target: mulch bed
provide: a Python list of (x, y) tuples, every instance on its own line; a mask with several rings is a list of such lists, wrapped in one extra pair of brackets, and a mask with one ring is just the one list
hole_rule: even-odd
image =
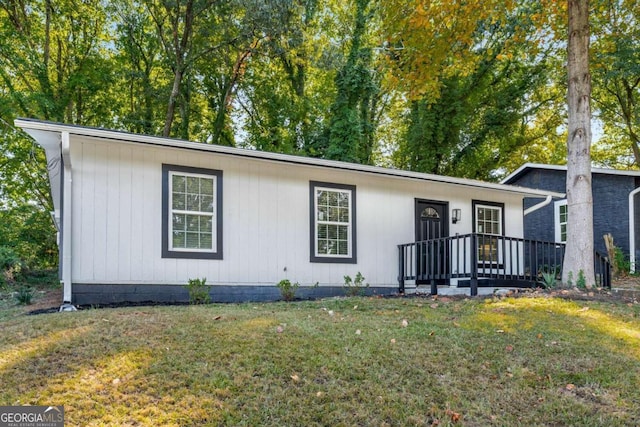
[[(475, 298), (515, 297), (556, 297), (564, 299), (582, 301), (617, 302), (622, 302), (630, 304), (640, 304), (640, 277), (632, 276), (626, 276), (615, 280), (611, 289), (580, 290), (575, 288), (569, 289), (544, 289), (540, 288), (528, 289), (518, 289), (502, 292), (498, 295), (489, 295), (474, 297)], [(53, 313), (60, 311), (61, 290), (47, 292), (43, 297), (38, 299), (34, 304), (28, 307), (30, 310), (25, 312), (26, 315), (33, 315)], [(162, 302), (144, 301), (142, 302), (127, 302), (77, 306), (77, 310), (150, 306), (171, 306), (190, 305), (186, 302)], [(428, 294), (417, 294), (415, 295), (393, 295), (385, 297), (398, 298), (417, 298), (450, 300), (471, 298), (465, 295), (432, 296)]]

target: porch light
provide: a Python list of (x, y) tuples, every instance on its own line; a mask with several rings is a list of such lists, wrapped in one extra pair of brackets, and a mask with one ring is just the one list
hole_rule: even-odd
[(452, 223), (456, 224), (461, 218), (461, 209), (453, 209), (452, 212)]

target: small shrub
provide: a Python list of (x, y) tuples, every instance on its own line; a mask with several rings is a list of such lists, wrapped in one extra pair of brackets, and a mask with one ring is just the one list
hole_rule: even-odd
[(619, 276), (623, 277), (629, 274), (631, 266), (630, 259), (624, 253), (621, 248), (615, 246), (613, 260), (614, 273)]
[(0, 284), (13, 284), (17, 278), (21, 270), (21, 263), (20, 259), (16, 253), (12, 248), (4, 246), (0, 246)]
[(0, 246), (0, 269), (5, 270), (19, 264), (20, 260), (18, 256), (12, 248), (4, 246)]
[(33, 289), (30, 287), (26, 286), (22, 286), (20, 287), (19, 287), (15, 295), (16, 301), (21, 305), (29, 305), (32, 303), (33, 295)]
[(365, 294), (365, 289), (369, 287), (368, 283), (364, 284), (365, 278), (359, 271), (353, 280), (349, 275), (344, 275), (344, 286), (345, 292), (347, 296), (361, 296)]
[(276, 285), (279, 289), (281, 293), (282, 299), (285, 301), (293, 301), (295, 298), (295, 293), (299, 286), (297, 282), (292, 284), (290, 280), (286, 279), (283, 279)]
[(568, 272), (567, 285), (569, 287), (573, 287), (573, 272), (571, 271)]
[(578, 277), (576, 282), (576, 286), (580, 289), (584, 290), (587, 288), (586, 284), (586, 280), (583, 269), (582, 271), (581, 269), (578, 274)]
[(556, 288), (557, 284), (557, 277), (555, 272), (546, 272), (544, 271), (540, 273), (539, 283), (545, 288), (548, 289), (552, 289)]
[(189, 293), (190, 301), (191, 304), (206, 304), (212, 302), (209, 293), (209, 289), (206, 285), (206, 277), (201, 279), (189, 279), (188, 285), (186, 287)]

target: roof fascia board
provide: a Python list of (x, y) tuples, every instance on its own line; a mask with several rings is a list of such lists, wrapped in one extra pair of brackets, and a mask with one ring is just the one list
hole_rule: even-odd
[[(566, 165), (555, 165), (532, 163), (525, 163), (499, 182), (509, 185), (509, 182), (524, 174), (529, 170), (538, 169), (549, 170), (564, 171), (568, 170)], [(597, 174), (602, 174), (624, 176), (640, 177), (640, 170), (621, 170), (617, 169), (595, 168), (591, 167), (591, 172)]]
[(543, 164), (533, 163), (525, 163), (513, 172), (499, 182), (503, 184), (510, 185), (509, 182), (514, 179), (525, 173), (531, 169), (559, 170), (566, 170), (566, 166), (556, 165)]
[(143, 135), (119, 131), (55, 123), (29, 119), (15, 119), (15, 125), (24, 129), (34, 129), (55, 132), (68, 132), (75, 135), (121, 141), (119, 142), (133, 143), (202, 151), (252, 158), (259, 160), (266, 160), (304, 165), (321, 167), (389, 176), (450, 184), (518, 194), (531, 197), (545, 197), (549, 195), (562, 198), (564, 194), (497, 183), (492, 183), (476, 180), (415, 172), (338, 161), (245, 149), (153, 136)]

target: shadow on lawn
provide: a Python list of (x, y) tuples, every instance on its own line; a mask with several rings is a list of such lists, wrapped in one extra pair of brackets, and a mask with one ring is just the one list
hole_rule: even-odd
[[(582, 304), (545, 295), (534, 298), (496, 298), (435, 297), (338, 299), (301, 303), (194, 306), (181, 309), (157, 309), (140, 305), (130, 310), (108, 310), (27, 318), (7, 322), (0, 357), (0, 400), (9, 404), (64, 404), (69, 425), (262, 425), (266, 423), (334, 425), (366, 425), (388, 419), (399, 425), (424, 425), (430, 418), (443, 420), (449, 410), (463, 415), (461, 425), (526, 425), (528, 421), (542, 425), (588, 425), (598, 420), (614, 426), (637, 420), (637, 375), (629, 374), (638, 368), (638, 321), (627, 321), (612, 308), (611, 315), (597, 302)], [(625, 303), (624, 315), (632, 313)]]

